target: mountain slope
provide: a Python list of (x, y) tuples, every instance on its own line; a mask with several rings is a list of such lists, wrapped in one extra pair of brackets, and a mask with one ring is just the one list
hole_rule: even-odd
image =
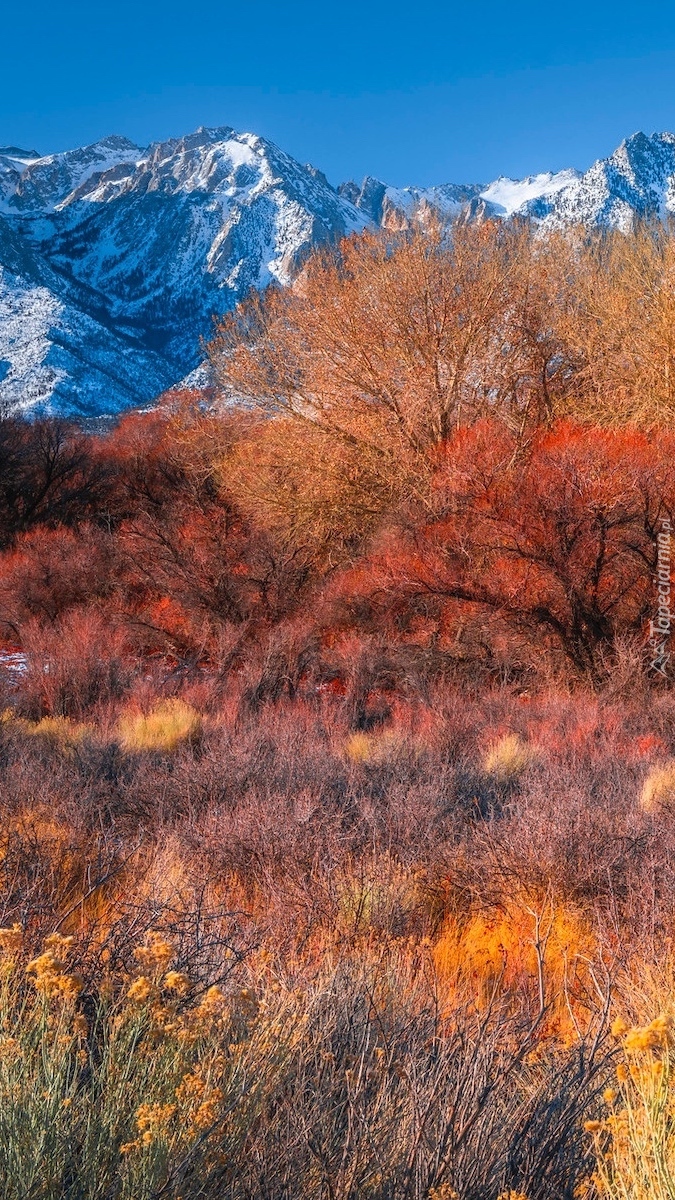
[(108, 414), (150, 401), (174, 382), (174, 374), (161, 358), (131, 344), (83, 313), (65, 303), (47, 288), (32, 285), (0, 268), (0, 407), (56, 413), (71, 417)]
[(73, 416), (116, 412), (135, 404), (148, 402), (175, 381), (175, 371), (171, 363), (97, 320), (95, 314), (103, 310), (102, 299), (89, 289), (60, 277), (7, 220), (0, 216), (0, 409), (52, 412)]

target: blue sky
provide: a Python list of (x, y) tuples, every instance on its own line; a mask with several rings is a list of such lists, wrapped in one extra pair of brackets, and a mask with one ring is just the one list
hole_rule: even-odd
[(46, 153), (91, 141), (115, 131), (142, 143), (186, 132), (201, 124), (224, 124), (265, 134), (301, 160), (320, 166), (334, 183), (370, 172), (393, 184), (489, 180), (502, 173), (516, 176), (571, 165), (584, 168), (633, 131), (675, 130), (675, 4), (565, 3), (443, 3), (319, 2), (255, 3), (205, 0), (195, 3), (82, 0), (13, 0), (1, 10), (0, 144), (14, 143)]

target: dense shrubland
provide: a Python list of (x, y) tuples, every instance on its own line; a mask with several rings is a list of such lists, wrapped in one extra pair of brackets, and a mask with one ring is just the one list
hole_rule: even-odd
[(0, 420), (0, 1178), (7, 1197), (183, 1197), (465, 1200), (671, 1197), (675, 887), (675, 704), (669, 683), (651, 672), (645, 636), (656, 607), (656, 534), (675, 506), (671, 238), (649, 229), (630, 238), (536, 240), (526, 228), (486, 225), (412, 234), (393, 245), (368, 236), (310, 260), (293, 290), (254, 298), (221, 325), (210, 350), (222, 387), (243, 409), (184, 393), (94, 439), (60, 423)]

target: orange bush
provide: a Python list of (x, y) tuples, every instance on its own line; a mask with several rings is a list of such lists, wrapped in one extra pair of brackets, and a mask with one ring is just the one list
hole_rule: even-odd
[(441, 978), (456, 996), (468, 988), (483, 1006), (501, 995), (509, 995), (514, 1004), (524, 1007), (532, 1018), (541, 1012), (547, 1031), (574, 1037), (596, 1011), (597, 1005), (589, 970), (597, 960), (599, 949), (597, 942), (581, 912), (568, 904), (548, 898), (532, 898), (530, 903), (525, 897), (503, 897), (501, 907), (491, 911), (479, 911), (460, 924), (455, 918), (446, 925), (434, 947), (434, 962)]

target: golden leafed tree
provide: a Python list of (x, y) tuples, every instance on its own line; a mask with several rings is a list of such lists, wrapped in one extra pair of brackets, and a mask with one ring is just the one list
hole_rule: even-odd
[(293, 288), (253, 297), (221, 323), (209, 352), (221, 386), (231, 395), (273, 417), (254, 445), (240, 447), (223, 467), (228, 481), (244, 504), (298, 536), (311, 535), (345, 544), (369, 531), (393, 502), (425, 503), (436, 449), (455, 429), (489, 412), (503, 417), (512, 428), (522, 429), (550, 414), (564, 359), (550, 317), (550, 263), (528, 227), (487, 223), (482, 225), (426, 226), (393, 240), (371, 233), (313, 255)]
[(578, 235), (577, 252), (568, 261), (567, 304), (558, 314), (560, 336), (567, 348), (568, 360), (574, 364), (574, 381), (566, 407), (573, 417), (603, 425), (634, 425), (648, 429), (674, 425), (675, 415), (675, 243), (671, 231), (659, 224), (639, 226), (629, 234), (606, 231), (591, 237)]

